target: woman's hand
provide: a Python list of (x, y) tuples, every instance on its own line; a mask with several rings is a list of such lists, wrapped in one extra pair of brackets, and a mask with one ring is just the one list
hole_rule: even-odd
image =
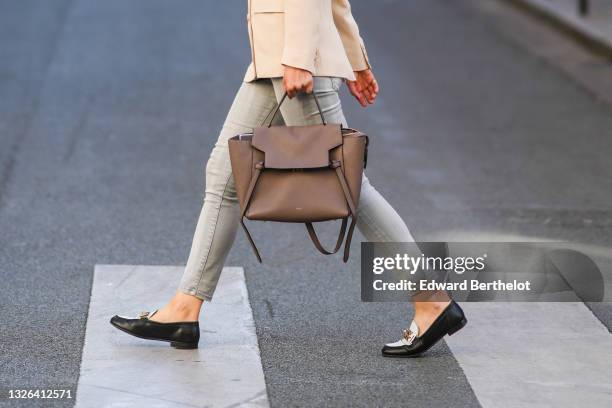
[(356, 79), (355, 81), (346, 80), (346, 82), (351, 94), (356, 98), (363, 107), (365, 107), (369, 104), (373, 104), (379, 91), (379, 86), (371, 70), (369, 69), (359, 71), (354, 71)]
[(283, 86), (290, 99), (297, 95), (300, 92), (312, 93), (313, 89), (313, 76), (309, 71), (294, 67), (288, 66), (284, 66)]

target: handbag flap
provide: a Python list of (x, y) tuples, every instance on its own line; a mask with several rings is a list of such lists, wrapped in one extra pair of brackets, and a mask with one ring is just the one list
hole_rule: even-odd
[(268, 168), (281, 169), (299, 169), (327, 167), (330, 163), (329, 150), (342, 144), (341, 124), (318, 124), (305, 126), (284, 126), (262, 127), (255, 128), (252, 140), (252, 147), (264, 152), (265, 156), (264, 166)]

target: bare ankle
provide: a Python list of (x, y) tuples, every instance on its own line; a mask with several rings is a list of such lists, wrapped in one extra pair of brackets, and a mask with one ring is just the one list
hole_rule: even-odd
[(177, 313), (186, 315), (195, 313), (199, 314), (199, 312), (202, 306), (203, 302), (202, 300), (194, 296), (180, 292), (177, 292), (170, 302), (170, 308)]
[(153, 316), (152, 320), (162, 322), (191, 321), (195, 321), (199, 320), (199, 316), (203, 301), (197, 297), (180, 292), (177, 292), (171, 300)]

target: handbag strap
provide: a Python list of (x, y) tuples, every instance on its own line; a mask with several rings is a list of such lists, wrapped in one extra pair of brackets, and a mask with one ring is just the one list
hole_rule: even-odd
[(259, 252), (249, 231), (244, 223), (244, 217), (241, 217), (240, 222), (241, 225), (246, 235), (250, 245), (259, 263), (263, 263)]
[[(348, 231), (346, 235), (346, 239), (344, 246), (343, 262), (347, 262), (349, 258), (352, 238), (357, 221), (357, 215), (356, 208), (353, 201), (343, 172), (341, 166), (341, 162), (335, 159), (330, 165), (335, 170), (347, 203), (349, 206), (351, 221)], [(348, 217), (344, 217), (343, 220), (337, 243), (335, 249), (332, 251), (328, 251), (323, 248), (317, 236), (312, 223), (305, 223), (307, 230), (312, 241), (316, 248), (322, 253), (326, 255), (335, 254), (339, 249), (343, 242)]]
[(348, 217), (343, 218), (335, 247), (332, 251), (329, 251), (324, 248), (320, 242), (317, 235), (312, 222), (306, 222), (305, 224), (311, 240), (317, 249), (323, 254), (327, 255), (331, 255), (337, 253), (341, 246), (344, 240), (346, 230), (347, 222)]
[(259, 263), (263, 263), (259, 252), (249, 231), (244, 223), (244, 217), (247, 210), (248, 209), (253, 192), (262, 170), (264, 167), (264, 162), (258, 162), (255, 167), (255, 172), (248, 187), (245, 202), (244, 207), (241, 212), (240, 219), (240, 223), (246, 235), (251, 247), (259, 262)]
[[(263, 121), (262, 126), (268, 121), (267, 127), (271, 127), (273, 121), (279, 111), (281, 106), (287, 97), (287, 92), (285, 92), (283, 96), (279, 102), (273, 110), (269, 112)], [(325, 119), (317, 97), (315, 93), (316, 92), (312, 92), (318, 111), (322, 121), (323, 125), (328, 125)], [(272, 116), (268, 122), (269, 115), (273, 115)]]

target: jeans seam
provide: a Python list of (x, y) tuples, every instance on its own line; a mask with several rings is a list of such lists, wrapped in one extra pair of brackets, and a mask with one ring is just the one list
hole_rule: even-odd
[(366, 225), (371, 228), (371, 229), (377, 237), (377, 238), (382, 240), (376, 242), (392, 242), (391, 237), (383, 231), (379, 223), (375, 223), (366, 210), (363, 214), (358, 211), (359, 217), (362, 221)]
[(332, 77), (330, 77), (331, 82), (331, 86), (333, 90), (337, 92), (340, 90), (341, 84), (342, 83), (338, 83), (336, 78)]
[(195, 287), (196, 291), (199, 291), (199, 286), (201, 282), (209, 257), (210, 253), (214, 240), (219, 220), (219, 214), (221, 210), (223, 203), (224, 198), (225, 200), (225, 195), (229, 181), (232, 176), (231, 171), (225, 183), (220, 202), (218, 208), (213, 231), (209, 246), (208, 247), (204, 259), (200, 261), (199, 276), (198, 282)]

